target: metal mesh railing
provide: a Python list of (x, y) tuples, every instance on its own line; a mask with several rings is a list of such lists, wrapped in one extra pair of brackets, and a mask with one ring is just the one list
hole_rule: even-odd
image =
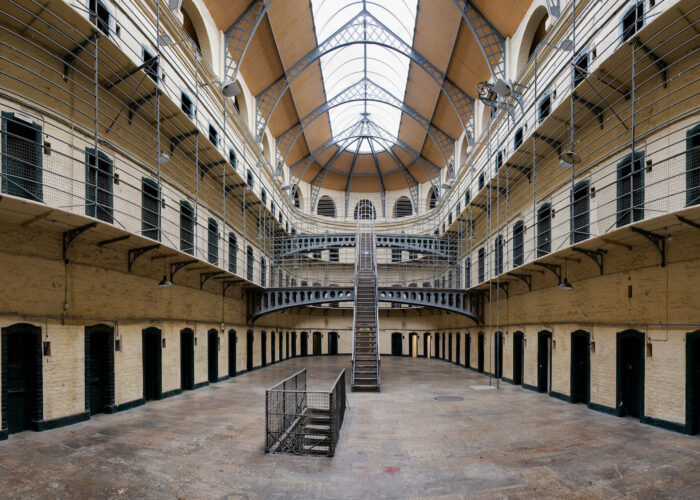
[(266, 390), (266, 439), (265, 452), (287, 453), (300, 455), (307, 454), (333, 456), (343, 421), (346, 405), (345, 370), (341, 371), (329, 391), (306, 390), (307, 369), (303, 369)]

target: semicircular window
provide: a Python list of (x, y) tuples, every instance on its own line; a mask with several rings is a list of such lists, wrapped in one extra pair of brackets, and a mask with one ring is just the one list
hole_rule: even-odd
[(404, 217), (412, 215), (413, 211), (412, 203), (409, 198), (405, 196), (399, 197), (394, 206), (393, 213), (393, 217), (396, 218)]
[(325, 195), (319, 199), (317, 206), (317, 214), (322, 216), (329, 217), (335, 217), (336, 215), (335, 203), (329, 196)]

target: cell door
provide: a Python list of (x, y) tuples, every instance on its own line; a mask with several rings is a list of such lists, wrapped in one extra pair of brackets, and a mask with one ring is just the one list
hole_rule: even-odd
[(190, 329), (183, 329), (180, 333), (180, 348), (181, 382), (181, 390), (192, 390), (194, 386), (194, 332)]
[(465, 344), (464, 348), (465, 360), (465, 365), (466, 367), (470, 367), (471, 363), (471, 338), (470, 334), (465, 334)]
[(263, 367), (267, 365), (267, 336), (266, 332), (261, 332), (261, 363)]
[(430, 358), (430, 335), (426, 333), (424, 333), (423, 342), (423, 357)]
[(208, 379), (210, 383), (218, 382), (218, 353), (219, 341), (218, 332), (213, 329), (208, 331)]
[(435, 335), (435, 356), (438, 357), (440, 356), (440, 335), (441, 334), (437, 333)]
[(252, 331), (247, 331), (246, 355), (246, 369), (249, 371), (253, 369), (253, 349), (254, 335)]
[(524, 337), (522, 332), (516, 332), (513, 337), (513, 385), (521, 385), (523, 380), (523, 363), (524, 349), (523, 343)]
[(292, 342), (291, 348), (292, 352), (292, 357), (296, 357), (297, 355), (296, 346), (297, 334), (296, 332), (292, 332), (292, 338), (291, 342)]
[(617, 355), (618, 365), (618, 405), (617, 412), (619, 416), (630, 416), (639, 418), (642, 413), (644, 374), (644, 333), (636, 331), (630, 330), (618, 333), (618, 351)]
[(236, 375), (237, 338), (236, 332), (230, 329), (228, 340), (228, 359), (229, 369), (228, 374), (232, 377)]
[(331, 332), (329, 333), (328, 342), (328, 354), (331, 355), (337, 355), (338, 353), (338, 334), (335, 332)]
[(314, 356), (318, 356), (322, 354), (322, 342), (321, 333), (319, 332), (314, 332), (313, 335), (313, 354)]
[(589, 363), (590, 359), (589, 338), (588, 332), (578, 331), (572, 333), (571, 364), (571, 399), (572, 403), (588, 403), (589, 399)]
[(478, 339), (478, 364), (477, 368), (479, 373), (484, 373), (484, 334), (479, 332)]
[(2, 329), (2, 363), (3, 371), (2, 398), (3, 402), (2, 413), (7, 425), (7, 429), (10, 434), (23, 431), (31, 428), (32, 422), (43, 418), (43, 408), (41, 402), (42, 391), (41, 366), (41, 354), (40, 347), (41, 332), (40, 328), (26, 324), (20, 324)]
[(152, 327), (142, 331), (143, 363), (143, 379), (144, 387), (143, 394), (146, 401), (160, 399), (161, 395), (161, 363), (162, 359), (161, 336), (161, 330)]
[(283, 360), (284, 359), (283, 354), (283, 336), (282, 332), (278, 332), (278, 344), (279, 360)]
[(274, 330), (272, 333), (271, 331), (271, 339), (270, 343), (271, 349), (271, 357), (270, 361), (272, 365), (275, 361), (275, 357), (276, 337)]
[(402, 356), (402, 333), (392, 333), (392, 338), (391, 350), (392, 356)]
[(502, 378), (503, 362), (503, 337), (501, 332), (495, 332), (495, 346), (494, 344), (495, 351), (495, 365), (494, 376), (497, 378)]
[(457, 332), (455, 339), (456, 343), (455, 348), (456, 357), (455, 362), (460, 365), (461, 347), (461, 335)]
[(700, 330), (695, 332), (687, 334), (686, 341), (686, 425), (688, 434), (697, 434), (700, 430)]
[(551, 332), (539, 332), (538, 339), (538, 391), (542, 393), (549, 392), (550, 388), (550, 373), (551, 359), (550, 355), (551, 351)]
[(450, 334), (448, 334), (449, 341), (448, 350), (448, 359), (451, 363), (452, 359), (453, 339), (453, 336), (450, 332)]
[(301, 356), (308, 356), (308, 335), (306, 332), (302, 332), (301, 335)]
[(110, 329), (92, 328), (88, 327), (85, 332), (88, 350), (85, 360), (86, 370), (86, 387), (88, 391), (89, 410), (92, 415), (102, 413), (108, 405), (113, 404), (110, 397), (113, 371), (109, 368), (114, 366), (110, 359), (110, 355), (113, 351), (113, 335)]

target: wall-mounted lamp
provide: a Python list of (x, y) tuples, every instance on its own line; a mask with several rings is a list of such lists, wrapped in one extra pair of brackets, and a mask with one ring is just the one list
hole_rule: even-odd
[(591, 341), (590, 344), (590, 351), (591, 353), (595, 353), (595, 341)]
[(162, 348), (166, 348), (166, 338), (162, 338)]

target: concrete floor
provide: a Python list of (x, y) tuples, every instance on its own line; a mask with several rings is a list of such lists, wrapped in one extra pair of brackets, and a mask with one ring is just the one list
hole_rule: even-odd
[[(62, 497), (67, 498), (105, 497), (172, 498), (349, 498), (464, 497), (697, 498), (700, 481), (700, 439), (609, 416), (505, 384), (498, 391), (484, 388), (489, 379), (442, 361), (386, 357), (382, 359), (382, 393), (348, 393), (350, 405), (334, 458), (264, 454), (264, 388), (303, 367), (309, 367), (309, 385), (327, 389), (341, 367), (350, 368), (349, 356), (293, 359), (196, 391), (114, 415), (98, 415), (88, 422), (41, 433), (25, 432), (0, 443), (0, 498)], [(459, 396), (463, 401), (437, 401), (436, 396)]]

